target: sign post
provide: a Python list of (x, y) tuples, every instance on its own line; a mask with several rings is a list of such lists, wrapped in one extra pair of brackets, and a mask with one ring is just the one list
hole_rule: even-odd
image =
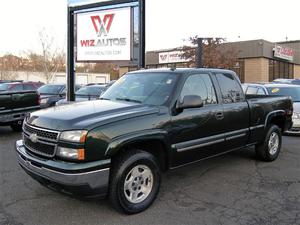
[(127, 63), (131, 65), (135, 65), (139, 68), (145, 68), (145, 0), (68, 0), (68, 26), (67, 81), (67, 101), (75, 101), (75, 74), (76, 62), (84, 63), (85, 62), (98, 62)]

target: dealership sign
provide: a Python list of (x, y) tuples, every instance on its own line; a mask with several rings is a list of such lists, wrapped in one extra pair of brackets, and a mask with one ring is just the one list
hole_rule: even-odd
[(132, 33), (131, 24), (131, 10), (130, 6), (125, 8), (118, 8), (114, 9), (80, 13), (77, 14), (77, 61), (127, 61), (131, 60), (131, 31)]
[(159, 53), (159, 64), (173, 63), (188, 62), (188, 59), (186, 59), (182, 56), (184, 52), (180, 51), (173, 51), (171, 52), (165, 52)]
[(106, 2), (110, 0), (68, 0), (68, 5), (73, 7), (74, 6), (80, 6), (90, 4), (102, 2)]
[(286, 47), (278, 45), (275, 45), (274, 52), (274, 57), (290, 61), (293, 61), (294, 56), (294, 52), (293, 49)]

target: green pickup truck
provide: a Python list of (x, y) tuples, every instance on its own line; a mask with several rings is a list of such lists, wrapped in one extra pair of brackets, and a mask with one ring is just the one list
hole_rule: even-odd
[(22, 126), (23, 120), (26, 114), (34, 111), (40, 109), (39, 98), (39, 94), (35, 91), (23, 91), (19, 92), (0, 92), (0, 126), (10, 126), (15, 131), (22, 131)]
[(127, 73), (116, 82), (97, 100), (49, 108), (32, 113), (24, 120), (23, 139), (16, 142), (16, 147), (18, 162), (28, 174), (45, 186), (67, 193), (86, 195), (108, 196), (115, 207), (129, 214), (141, 212), (151, 205), (158, 193), (160, 185), (162, 172), (248, 146), (255, 146), (258, 157), (265, 161), (273, 161), (278, 157), (281, 147), (281, 133), (292, 126), (293, 108), (291, 98), (275, 96), (262, 97), (254, 96), (248, 97), (244, 95), (240, 82), (235, 73), (229, 70), (207, 69), (167, 69), (163, 70), (146, 70)]

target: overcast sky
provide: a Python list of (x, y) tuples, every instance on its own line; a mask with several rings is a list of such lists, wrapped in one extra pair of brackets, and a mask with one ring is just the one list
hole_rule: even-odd
[[(230, 41), (258, 39), (265, 39), (271, 41), (284, 41), (287, 36), (289, 40), (300, 39), (300, 15), (299, 11), (300, 7), (300, 0), (213, 0), (146, 0), (147, 18), (146, 24), (147, 28), (146, 35), (147, 40), (146, 45), (146, 50), (155, 50), (176, 47), (186, 44), (183, 40), (191, 36), (197, 35), (205, 37), (223, 37)], [(38, 31), (44, 28), (55, 37), (57, 45), (65, 47), (66, 37), (66, 20), (67, 0), (1, 0), (0, 11), (0, 25), (1, 31), (0, 40), (0, 55), (7, 53), (12, 53), (20, 55), (29, 50), (40, 51), (40, 44), (38, 40)]]

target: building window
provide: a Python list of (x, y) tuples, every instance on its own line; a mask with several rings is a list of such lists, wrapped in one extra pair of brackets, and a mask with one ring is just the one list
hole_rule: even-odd
[(269, 80), (270, 82), (276, 79), (281, 78), (289, 79), (293, 79), (294, 69), (292, 68), (294, 68), (292, 63), (290, 63), (282, 61), (274, 60), (270, 59), (269, 62)]

